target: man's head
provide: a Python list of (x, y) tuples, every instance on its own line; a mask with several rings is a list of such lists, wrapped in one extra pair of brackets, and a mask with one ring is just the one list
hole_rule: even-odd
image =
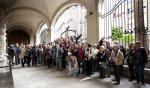
[(10, 44), (10, 47), (13, 47), (13, 44)]
[(114, 44), (113, 48), (116, 52), (117, 50), (118, 52), (119, 48), (118, 44)]
[(140, 48), (141, 44), (140, 41), (136, 41), (138, 42), (135, 42), (135, 48)]
[(19, 47), (19, 45), (20, 44), (16, 43), (16, 47)]

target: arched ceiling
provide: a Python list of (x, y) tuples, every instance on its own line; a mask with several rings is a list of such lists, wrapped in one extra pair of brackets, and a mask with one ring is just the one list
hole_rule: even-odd
[(12, 28), (12, 27), (17, 25), (15, 24), (21, 24), (22, 26), (22, 28), (24, 24), (32, 29), (33, 32), (36, 32), (38, 30), (38, 26), (41, 22), (46, 21), (48, 23), (49, 27), (50, 27), (53, 17), (54, 19), (54, 14), (55, 16), (58, 10), (59, 12), (60, 7), (61, 7), (69, 2), (71, 3), (73, 1), (77, 2), (78, 1), (85, 1), (83, 0), (0, 0), (1, 1), (5, 1), (1, 3), (3, 3), (7, 5), (6, 12), (7, 10), (6, 14), (8, 23), (8, 28)]

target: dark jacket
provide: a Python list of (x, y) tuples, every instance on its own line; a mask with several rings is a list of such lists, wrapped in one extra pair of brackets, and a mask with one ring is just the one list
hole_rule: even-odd
[(16, 55), (15, 54), (14, 48), (10, 47), (8, 50), (8, 55), (12, 56)]
[[(143, 63), (144, 64), (148, 63), (148, 56), (146, 51), (145, 48), (140, 48), (137, 50), (135, 50), (135, 56), (134, 60), (135, 64)], [(139, 54), (141, 55), (136, 55)], [(140, 53), (137, 53), (138, 52)], [(138, 58), (138, 56), (139, 56), (139, 57)]]

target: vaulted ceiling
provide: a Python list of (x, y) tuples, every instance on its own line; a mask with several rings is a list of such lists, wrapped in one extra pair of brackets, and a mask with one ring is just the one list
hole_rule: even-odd
[(22, 27), (20, 26), (31, 29), (32, 31), (30, 32), (35, 32), (37, 31), (40, 24), (40, 23), (45, 22), (47, 22), (49, 26), (49, 28), (51, 24), (53, 19), (56, 14), (60, 9), (61, 8), (66, 5), (70, 3), (78, 2), (82, 2), (85, 0), (0, 0), (0, 6), (4, 8), (6, 12), (6, 15), (8, 23), (8, 28), (9, 30), (14, 29), (14, 25), (16, 28), (17, 26)]

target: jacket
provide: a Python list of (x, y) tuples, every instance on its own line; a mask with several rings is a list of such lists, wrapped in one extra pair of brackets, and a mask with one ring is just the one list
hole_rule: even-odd
[(123, 51), (118, 50), (117, 54), (116, 55), (115, 61), (115, 65), (123, 65), (124, 56), (122, 52)]

